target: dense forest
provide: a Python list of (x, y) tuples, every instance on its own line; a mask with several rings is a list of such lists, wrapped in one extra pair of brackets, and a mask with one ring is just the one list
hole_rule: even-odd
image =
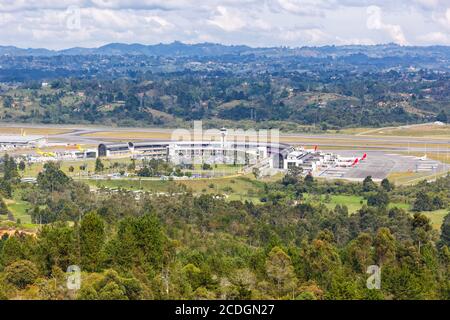
[(312, 130), (337, 129), (352, 126), (372, 127), (434, 121), (448, 122), (450, 97), (449, 51), (448, 47), (415, 48), (390, 46), (372, 46), (305, 48), (296, 50), (280, 49), (255, 50), (245, 47), (192, 47), (186, 46), (151, 49), (127, 47), (111, 51), (107, 49), (92, 52), (88, 50), (82, 54), (77, 51), (55, 52), (39, 55), (24, 52), (19, 55), (6, 54), (0, 57), (0, 121), (17, 122), (35, 122), (61, 124), (72, 123), (91, 123), (127, 126), (182, 126), (186, 121), (202, 119), (210, 126), (230, 125), (245, 127), (275, 127), (283, 129)]
[[(6, 156), (2, 165), (3, 176), (0, 180), (0, 193), (4, 198), (16, 191), (33, 204), (32, 219), (41, 226), (36, 234), (18, 231), (14, 234), (5, 234), (0, 241), (0, 299), (57, 299), (323, 299), (450, 299), (450, 214), (446, 216), (439, 232), (431, 227), (430, 220), (418, 211), (450, 208), (450, 176), (408, 187), (395, 186), (386, 179), (380, 184), (375, 184), (369, 176), (362, 183), (330, 182), (318, 181), (310, 176), (303, 177), (293, 170), (277, 182), (254, 181), (260, 186), (261, 205), (245, 201), (229, 201), (220, 195), (195, 195), (189, 190), (181, 187), (162, 197), (144, 193), (140, 196), (124, 190), (92, 193), (85, 184), (73, 180), (62, 172), (56, 163), (47, 163), (34, 185), (21, 183), (18, 178), (17, 165), (12, 158)], [(368, 203), (352, 215), (344, 205), (330, 208), (325, 205), (327, 194), (362, 195)], [(78, 265), (82, 271), (80, 291), (66, 289), (66, 272), (69, 265)], [(381, 267), (381, 290), (366, 289), (367, 269), (371, 264)], [(393, 200), (410, 201), (418, 212), (412, 215), (404, 210), (388, 205)], [(0, 215), (8, 215), (8, 207), (0, 199)], [(325, 200), (317, 200), (316, 196), (325, 196)]]

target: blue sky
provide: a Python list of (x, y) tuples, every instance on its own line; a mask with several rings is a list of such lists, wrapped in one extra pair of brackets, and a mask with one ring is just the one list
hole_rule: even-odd
[(177, 40), (189, 43), (210, 42), (229, 44), (245, 44), (253, 46), (312, 46), (330, 44), (372, 44), (393, 42), (403, 45), (450, 45), (450, 0), (288, 0), (101, 0), (0, 0), (0, 45), (15, 45), (21, 47), (43, 47), (58, 49), (77, 46), (94, 47), (113, 42), (154, 44), (171, 42)]

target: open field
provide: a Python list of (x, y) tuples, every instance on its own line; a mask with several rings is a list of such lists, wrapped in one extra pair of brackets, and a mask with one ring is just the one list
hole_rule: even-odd
[[(83, 160), (69, 160), (59, 161), (61, 170), (71, 177), (75, 177), (85, 176), (88, 174), (94, 174), (95, 170), (95, 159), (85, 159)], [(212, 165), (212, 170), (202, 170), (200, 165), (196, 165), (193, 170), (183, 170), (183, 172), (190, 172), (194, 174), (206, 174), (227, 176), (230, 175), (236, 175), (242, 171), (243, 166), (237, 165), (236, 166), (223, 164)], [(127, 171), (127, 166), (131, 164), (132, 162), (130, 158), (103, 158), (102, 161), (105, 169), (101, 174), (119, 173), (121, 171)], [(21, 174), (24, 177), (36, 177), (43, 169), (44, 163), (30, 163)], [(86, 166), (86, 170), (81, 170), (81, 166)], [(141, 163), (139, 160), (135, 160), (137, 165)], [(68, 170), (73, 166), (73, 171)]]
[(432, 173), (428, 172), (402, 172), (398, 173), (394, 173), (390, 174), (387, 178), (392, 182), (398, 185), (410, 185), (418, 182), (422, 180), (432, 181), (440, 177), (445, 176), (449, 173), (447, 172)]
[[(95, 166), (95, 160), (91, 159), (84, 160), (64, 161), (59, 161), (61, 170), (65, 172), (68, 176), (77, 176), (81, 174), (85, 174), (89, 172), (94, 172)], [(25, 170), (20, 174), (24, 177), (36, 177), (43, 169), (44, 163), (32, 163), (29, 165), (27, 165)], [(79, 167), (85, 165), (87, 170), (83, 171)], [(72, 166), (74, 167), (74, 171), (70, 172), (68, 168)], [(104, 162), (105, 166), (108, 167), (108, 162)]]
[(73, 131), (69, 129), (57, 128), (33, 128), (25, 127), (27, 128), (15, 127), (10, 127), (0, 126), (0, 134), (21, 135), (23, 129), (27, 135), (53, 135), (67, 133)]
[(7, 204), (10, 211), (11, 211), (16, 221), (20, 218), (21, 224), (31, 224), (31, 217), (27, 210), (31, 208), (31, 205), (27, 202), (20, 200), (11, 200), (11, 202)]
[[(346, 205), (350, 214), (354, 213), (362, 207), (366, 202), (362, 197), (350, 195), (330, 195), (328, 202), (326, 200), (326, 196), (321, 195), (318, 200), (323, 201), (326, 206), (330, 209), (334, 209), (338, 205)], [(315, 202), (317, 196), (308, 194), (303, 194), (305, 201)]]
[(245, 200), (254, 197), (258, 190), (262, 186), (262, 182), (250, 178), (250, 176), (238, 176), (236, 177), (213, 178), (207, 179), (179, 180), (166, 181), (153, 179), (127, 180), (123, 179), (95, 180), (93, 179), (85, 180), (90, 186), (98, 188), (105, 187), (113, 189), (121, 188), (129, 190), (141, 190), (156, 193), (161, 193), (176, 192), (177, 188), (183, 186), (197, 194), (222, 194), (229, 195), (233, 200), (241, 199)]
[(332, 134), (350, 134), (350, 135), (363, 133), (369, 130), (373, 129), (374, 128), (362, 127), (357, 127), (355, 128), (346, 128), (338, 130), (328, 130), (327, 133)]
[(382, 128), (365, 134), (380, 136), (394, 136), (417, 137), (449, 138), (450, 136), (450, 125), (443, 125), (425, 124), (427, 125), (405, 126), (394, 128)]
[(450, 213), (450, 210), (446, 209), (442, 209), (444, 210), (439, 210), (428, 212), (422, 212), (424, 215), (428, 217), (431, 221), (432, 226), (437, 230), (440, 230), (441, 226), (442, 226), (443, 220), (446, 215)]
[(99, 131), (97, 132), (93, 132), (82, 134), (82, 136), (94, 138), (111, 139), (118, 139), (127, 141), (137, 139), (153, 139), (170, 140), (171, 136), (172, 136), (171, 132), (160, 132), (130, 131)]
[(340, 134), (353, 134), (363, 136), (387, 136), (410, 137), (420, 137), (443, 138), (450, 138), (450, 125), (439, 125), (432, 123), (427, 123), (425, 124), (421, 124), (415, 125), (394, 127), (372, 128), (348, 128), (342, 129), (338, 131), (331, 131), (329, 132)]

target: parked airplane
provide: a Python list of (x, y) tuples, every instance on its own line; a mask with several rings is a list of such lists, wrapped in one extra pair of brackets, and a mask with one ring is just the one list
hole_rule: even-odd
[(37, 147), (36, 151), (40, 156), (47, 157), (57, 157), (56, 153), (52, 152), (45, 152), (41, 150), (38, 148)]

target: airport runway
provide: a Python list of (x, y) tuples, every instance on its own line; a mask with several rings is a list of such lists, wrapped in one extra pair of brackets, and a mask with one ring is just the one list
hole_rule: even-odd
[[(285, 133), (281, 132), (280, 139), (284, 142), (292, 144), (305, 144), (307, 145), (316, 144), (320, 146), (333, 145), (340, 145), (340, 141), (347, 146), (349, 142), (354, 142), (355, 146), (361, 146), (369, 149), (404, 150), (433, 152), (431, 151), (450, 152), (450, 137), (446, 138), (439, 137), (435, 138), (387, 136), (371, 136), (340, 134), (321, 134)], [(166, 128), (146, 128), (124, 127), (113, 127), (93, 125), (53, 125), (31, 124), (6, 124), (2, 123), (1, 126), (8, 127), (25, 128), (56, 128), (70, 130), (69, 132), (48, 136), (51, 141), (74, 142), (90, 144), (94, 144), (111, 141), (127, 140), (123, 138), (114, 138), (113, 133), (107, 138), (92, 137), (87, 135), (104, 132), (141, 132), (166, 134), (169, 138), (174, 129)], [(159, 140), (157, 139), (130, 137), (130, 140)], [(430, 144), (431, 148), (414, 146), (415, 144), (422, 145)], [(389, 144), (397, 144), (402, 146), (386, 146)]]
[[(352, 135), (334, 134), (304, 134), (280, 133), (280, 141), (293, 145), (303, 145), (307, 146), (318, 145), (320, 150), (326, 150), (327, 146), (340, 147), (337, 149), (332, 147), (329, 151), (345, 157), (361, 157), (364, 153), (368, 153), (368, 158), (352, 168), (330, 168), (320, 175), (329, 178), (340, 178), (360, 180), (370, 175), (375, 179), (382, 179), (394, 172), (426, 172), (432, 174), (448, 171), (450, 166), (433, 160), (420, 160), (414, 156), (402, 155), (407, 152), (414, 152), (418, 154), (423, 154), (435, 152), (450, 154), (450, 138), (387, 137)], [(134, 141), (140, 140), (157, 141), (163, 139), (150, 138), (140, 137), (124, 136), (124, 132), (155, 133), (169, 138), (174, 129), (164, 128), (134, 128), (74, 125), (40, 125), (2, 124), (2, 126), (25, 128), (58, 128), (70, 131), (47, 136), (50, 143), (59, 143), (78, 144), (95, 146), (100, 143)], [(109, 133), (105, 136), (95, 137), (94, 133)], [(119, 133), (114, 137), (115, 132)]]

